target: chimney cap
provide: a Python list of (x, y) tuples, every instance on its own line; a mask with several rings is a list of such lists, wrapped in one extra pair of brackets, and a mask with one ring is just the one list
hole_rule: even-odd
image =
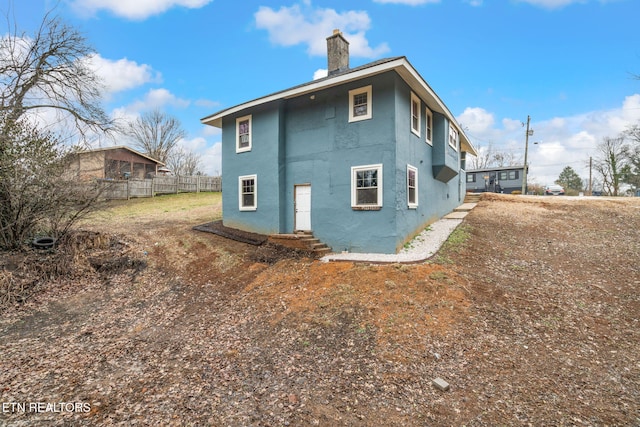
[(333, 31), (333, 35), (340, 34), (341, 34), (341, 31), (338, 29), (334, 29)]

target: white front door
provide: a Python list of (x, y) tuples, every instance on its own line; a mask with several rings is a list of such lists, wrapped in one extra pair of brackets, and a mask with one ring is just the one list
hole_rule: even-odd
[(295, 185), (295, 198), (294, 202), (295, 208), (295, 225), (294, 223), (295, 230), (304, 231), (311, 231), (311, 185)]

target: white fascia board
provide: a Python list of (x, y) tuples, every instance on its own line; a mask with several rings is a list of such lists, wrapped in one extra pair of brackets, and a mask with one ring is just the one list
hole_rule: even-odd
[(425, 100), (430, 100), (435, 102), (436, 108), (432, 104), (428, 106), (432, 111), (436, 111), (446, 116), (458, 131), (462, 147), (462, 151), (465, 151), (477, 157), (477, 151), (453, 115), (448, 108), (426, 82), (422, 77), (408, 61), (404, 60), (405, 66), (396, 70), (399, 74), (418, 96)]
[(453, 115), (442, 101), (404, 56), (369, 67), (365, 67), (359, 70), (321, 79), (244, 103), (219, 112), (211, 116), (201, 119), (201, 123), (220, 128), (222, 127), (222, 119), (226, 116), (237, 113), (243, 110), (281, 99), (288, 99), (315, 92), (332, 87), (386, 72), (392, 70), (396, 71), (422, 99), (429, 100), (435, 103), (436, 109), (431, 103), (430, 108), (446, 116), (455, 126), (460, 134), (462, 149), (474, 155), (478, 155), (475, 149)]
[(328, 77), (303, 85), (279, 92), (238, 105), (222, 111), (211, 116), (201, 119), (201, 123), (221, 128), (223, 117), (234, 114), (240, 111), (281, 99), (288, 99), (314, 92), (374, 75), (379, 74), (397, 68), (407, 61), (403, 58), (388, 62), (353, 72), (343, 74), (333, 77)]

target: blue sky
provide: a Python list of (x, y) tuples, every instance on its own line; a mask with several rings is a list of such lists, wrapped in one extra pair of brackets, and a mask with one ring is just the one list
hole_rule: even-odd
[(11, 8), (19, 28), (31, 34), (45, 12), (55, 7), (56, 13), (83, 33), (99, 55), (92, 62), (108, 86), (104, 107), (113, 116), (131, 118), (157, 107), (179, 118), (189, 135), (181, 144), (202, 155), (204, 172), (214, 174), (220, 172), (220, 130), (203, 126), (199, 119), (222, 109), (308, 81), (326, 68), (326, 38), (338, 27), (350, 42), (351, 67), (385, 57), (406, 56), (466, 129), (471, 140), (480, 150), (492, 143), (494, 149), (523, 159), (525, 130), (522, 125), (530, 114), (533, 131), (529, 148), (530, 178), (542, 185), (553, 182), (565, 166), (571, 166), (585, 179), (588, 175), (587, 164), (596, 144), (605, 136), (615, 137), (628, 126), (640, 122), (640, 81), (632, 77), (640, 74), (640, 39), (637, 30), (640, 2), (636, 0), (356, 0), (347, 2), (334, 0), (0, 0), (3, 15)]

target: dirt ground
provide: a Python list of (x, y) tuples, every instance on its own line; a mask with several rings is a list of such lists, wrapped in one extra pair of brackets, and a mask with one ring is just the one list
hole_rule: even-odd
[[(22, 286), (24, 300), (14, 298), (0, 315), (0, 425), (421, 426), (583, 426), (639, 426), (640, 417), (640, 199), (533, 198), (487, 194), (463, 222), (450, 242), (429, 262), (409, 265), (376, 265), (324, 262), (263, 246), (255, 246), (192, 230), (192, 226), (212, 220), (208, 208), (124, 220), (98, 219), (51, 252), (27, 251), (0, 255), (0, 286)], [(438, 377), (451, 386), (443, 392), (431, 383)]]

